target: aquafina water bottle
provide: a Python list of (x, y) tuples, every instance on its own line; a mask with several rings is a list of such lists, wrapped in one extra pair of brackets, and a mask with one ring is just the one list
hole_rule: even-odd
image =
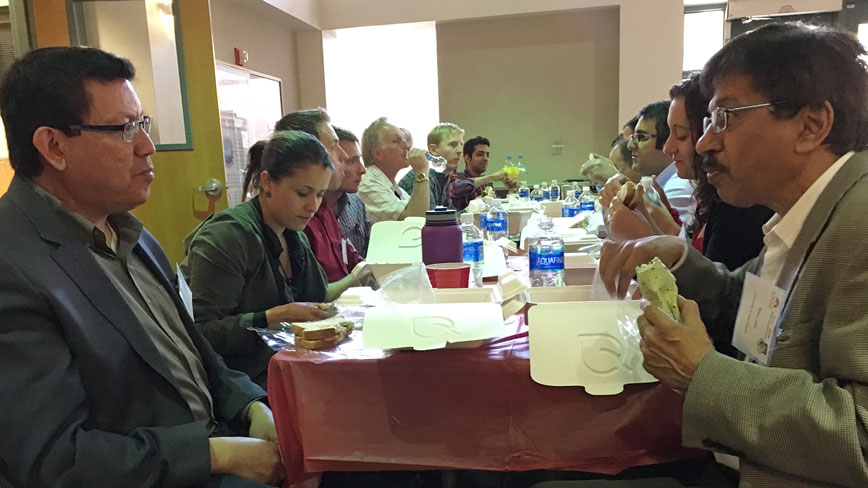
[(529, 274), (531, 287), (550, 286), (564, 286), (564, 243), (560, 236), (553, 229), (553, 224), (550, 218), (542, 217), (539, 226), (539, 232), (533, 237), (529, 246), (530, 251), (529, 256), (530, 269)]
[(507, 214), (501, 205), (498, 200), (492, 199), (492, 204), (488, 211), (486, 222), (488, 240), (495, 241), (502, 237), (508, 237), (508, 225)]
[(471, 269), (471, 283), (478, 287), (482, 286), (482, 275), (484, 262), (483, 239), (482, 231), (474, 225), (473, 215), (465, 213), (460, 216), (461, 223), (463, 254), (463, 262), (470, 263)]

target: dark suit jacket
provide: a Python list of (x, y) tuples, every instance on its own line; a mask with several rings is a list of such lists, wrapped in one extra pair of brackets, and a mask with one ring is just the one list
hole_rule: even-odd
[[(778, 287), (793, 281), (780, 317), (780, 330), (768, 367), (735, 360), (711, 351), (699, 364), (686, 394), (683, 412), (682, 435), (684, 444), (741, 456), (740, 484), (744, 487), (868, 487), (868, 301), (865, 297), (868, 281), (868, 151), (854, 154), (828, 184), (813, 206), (781, 269)], [(691, 250), (683, 266), (674, 272), (680, 293), (699, 302), (700, 311), (712, 337), (731, 337), (746, 272), (758, 274), (764, 253), (733, 272)]]
[[(15, 486), (38, 487), (182, 486), (208, 483), (211, 457), (205, 424), (195, 421), (164, 362), (129, 307), (90, 253), (73, 235), (68, 223), (25, 182), (16, 176), (0, 205), (0, 363), (0, 478), (5, 477)], [(216, 422), (224, 424), (234, 421), (248, 403), (265, 393), (241, 373), (228, 369), (196, 328), (183, 307), (174, 286), (176, 278), (168, 260), (157, 241), (145, 229), (134, 251), (170, 292), (202, 361), (209, 380)]]
[(722, 263), (730, 270), (734, 270), (757, 256), (764, 246), (762, 227), (773, 216), (774, 212), (766, 207), (757, 205), (745, 208), (736, 207), (720, 202), (709, 214), (703, 238), (703, 255), (713, 261)]

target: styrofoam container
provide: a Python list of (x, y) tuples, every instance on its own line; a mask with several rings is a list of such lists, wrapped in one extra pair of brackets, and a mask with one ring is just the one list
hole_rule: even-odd
[(520, 235), (522, 230), (526, 225), (533, 211), (531, 210), (507, 210), (508, 220), (508, 235), (513, 236)]
[(434, 289), (435, 303), (494, 303), (498, 301), (497, 291), (495, 288), (486, 286), (478, 288), (450, 288)]
[(444, 348), (451, 344), (461, 347), (473, 347), (482, 343), (487, 339), (503, 336), (505, 332), (500, 305), (496, 303), (454, 303), (447, 307), (437, 304), (394, 305), (374, 307), (365, 314), (363, 339), (365, 348), (382, 349), (396, 349), (411, 348), (417, 350), (427, 350)]
[(596, 273), (597, 265), (596, 261), (586, 253), (566, 252), (564, 256), (564, 281), (566, 285), (588, 285), (592, 284)]
[[(641, 364), (643, 359), (637, 340), (627, 340), (619, 327), (618, 319), (626, 315), (632, 317), (640, 315), (639, 301), (592, 301), (591, 302), (541, 303), (528, 310), (529, 326), (530, 374), (535, 382), (548, 386), (583, 386), (586, 392), (593, 395), (611, 395), (621, 393), (625, 384), (657, 382), (655, 378), (645, 371)], [(635, 333), (635, 320), (631, 320), (631, 335)]]
[(379, 279), (394, 271), (413, 264), (422, 262), (421, 235), (421, 230), (425, 223), (425, 219), (420, 217), (409, 217), (402, 221), (383, 221), (375, 223), (372, 227), (366, 260), (375, 278)]
[(589, 301), (593, 300), (593, 287), (589, 285), (582, 285), (580, 286), (538, 287), (534, 287), (529, 290), (529, 304), (551, 303)]
[(541, 202), (541, 206), (543, 210), (543, 212), (547, 217), (558, 218), (562, 217), (563, 202), (559, 200), (560, 201), (546, 202)]

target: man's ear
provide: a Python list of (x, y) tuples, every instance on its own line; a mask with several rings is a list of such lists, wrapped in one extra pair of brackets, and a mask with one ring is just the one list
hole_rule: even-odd
[(381, 158), (383, 153), (381, 149), (377, 148), (374, 148), (371, 150), (371, 154), (374, 160), (375, 161)]
[(821, 107), (816, 109), (808, 107), (803, 108), (797, 116), (800, 126), (795, 148), (797, 153), (808, 153), (825, 144), (825, 141), (834, 123), (834, 109), (827, 100)]
[(67, 165), (64, 150), (65, 136), (60, 130), (44, 126), (40, 126), (34, 133), (32, 139), (32, 143), (44, 161), (58, 172), (65, 171)]
[(471, 160), (472, 156), (465, 154), (464, 153), (463, 158), (466, 164), (470, 164), (469, 163)]
[(434, 144), (429, 144), (428, 147), (428, 151), (431, 155), (438, 156), (439, 156), (437, 149), (438, 146)]

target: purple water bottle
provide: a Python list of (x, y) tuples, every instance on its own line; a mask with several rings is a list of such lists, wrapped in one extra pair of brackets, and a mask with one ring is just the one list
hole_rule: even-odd
[(433, 210), (426, 211), (426, 222), (421, 231), (423, 261), (425, 265), (440, 263), (463, 263), (462, 233), (458, 223), (456, 211), (442, 206), (438, 206)]

